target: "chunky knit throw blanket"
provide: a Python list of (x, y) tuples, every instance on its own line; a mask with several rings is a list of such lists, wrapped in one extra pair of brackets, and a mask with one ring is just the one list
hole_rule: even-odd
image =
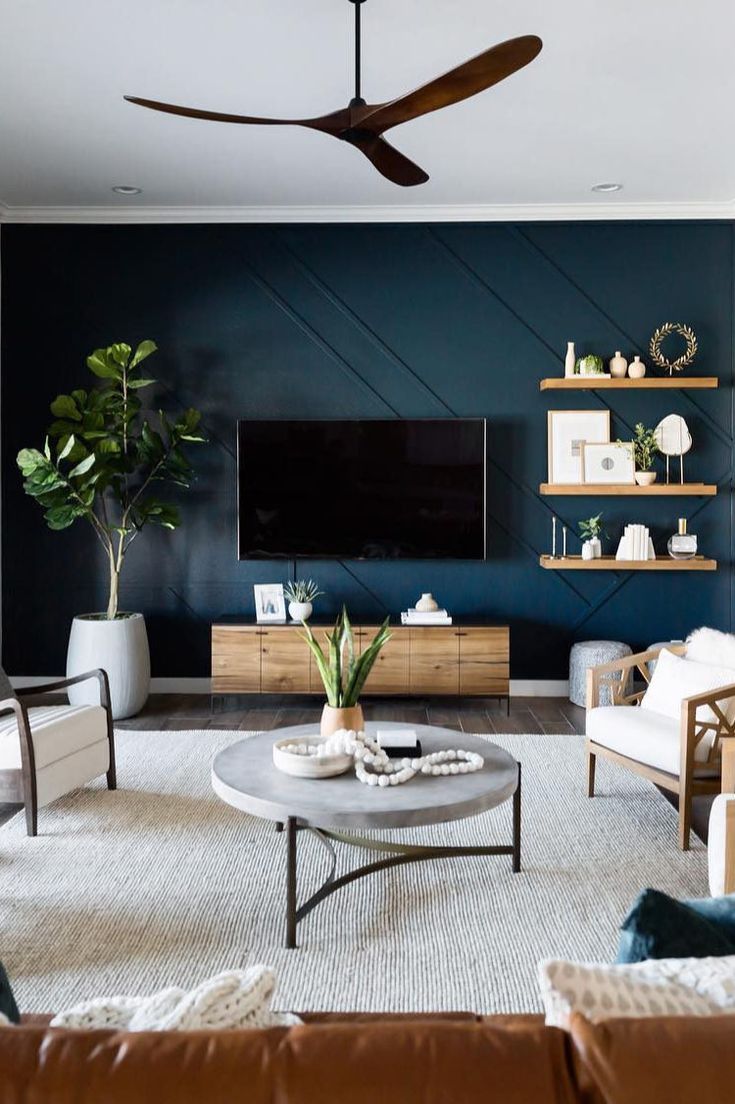
[(205, 981), (189, 992), (180, 988), (170, 988), (146, 997), (115, 996), (87, 1001), (56, 1015), (50, 1024), (54, 1027), (88, 1029), (101, 1028), (125, 1031), (150, 1031), (221, 1030), (295, 1025), (301, 1022), (296, 1015), (272, 1012), (270, 1005), (275, 986), (275, 977), (271, 970), (263, 966), (254, 966), (246, 970), (235, 970), (221, 973)]

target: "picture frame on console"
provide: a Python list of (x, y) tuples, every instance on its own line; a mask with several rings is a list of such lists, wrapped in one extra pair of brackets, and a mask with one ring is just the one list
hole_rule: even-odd
[(548, 481), (553, 484), (580, 484), (584, 482), (583, 465), (583, 446), (588, 443), (608, 444), (610, 440), (610, 410), (554, 410), (548, 412)]
[(284, 589), (282, 584), (254, 584), (253, 588), (254, 594), (256, 621), (260, 623), (287, 623)]

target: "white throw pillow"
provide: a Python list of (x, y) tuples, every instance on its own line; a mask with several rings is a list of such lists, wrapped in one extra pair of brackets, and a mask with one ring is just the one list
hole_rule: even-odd
[(566, 1028), (572, 1012), (579, 1012), (594, 1023), (613, 1018), (640, 1018), (660, 1016), (701, 1016), (735, 1014), (735, 955), (721, 957), (649, 960), (631, 965), (603, 965), (579, 964), (562, 961), (547, 961), (539, 963), (539, 978), (547, 1025)]
[(735, 794), (718, 794), (713, 803), (709, 818), (707, 852), (709, 889), (712, 897), (717, 897), (725, 894), (725, 874), (728, 810), (735, 802)]
[[(681, 703), (682, 699), (735, 683), (735, 671), (726, 667), (700, 663), (665, 650), (660, 654), (648, 688), (641, 702), (641, 708), (678, 720), (681, 714)], [(735, 720), (735, 697), (724, 701), (721, 707), (729, 721)], [(699, 720), (715, 720), (715, 715), (709, 707), (699, 709), (697, 716)]]
[(735, 635), (708, 628), (701, 628), (694, 631), (687, 639), (687, 659), (697, 662), (710, 664), (735, 670)]

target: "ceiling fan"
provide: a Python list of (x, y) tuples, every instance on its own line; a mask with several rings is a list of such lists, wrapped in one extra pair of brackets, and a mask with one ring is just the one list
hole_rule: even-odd
[(382, 134), (390, 128), (475, 95), (496, 84), (531, 62), (543, 48), (541, 39), (533, 35), (521, 36), (499, 43), (434, 80), (399, 98), (380, 104), (367, 104), (361, 95), (361, 32), (360, 9), (365, 0), (348, 0), (355, 6), (355, 94), (348, 106), (326, 115), (305, 119), (280, 119), (245, 116), (197, 109), (131, 96), (123, 97), (128, 101), (157, 111), (211, 121), (256, 125), (295, 125), (323, 132), (353, 145), (363, 153), (383, 176), (401, 186), (415, 186), (430, 179), (427, 173), (383, 139)]

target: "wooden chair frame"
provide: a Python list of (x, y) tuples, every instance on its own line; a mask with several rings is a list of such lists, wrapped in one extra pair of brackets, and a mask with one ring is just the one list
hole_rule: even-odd
[(77, 676), (38, 686), (16, 690), (17, 697), (0, 701), (0, 715), (13, 711), (16, 717), (21, 749), (21, 769), (0, 769), (0, 801), (24, 804), (28, 837), (37, 835), (38, 810), (35, 759), (32, 730), (27, 707), (22, 699), (58, 691), (93, 678), (99, 681), (100, 705), (106, 710), (107, 734), (109, 746), (109, 767), (106, 773), (108, 789), (116, 790), (116, 770), (113, 726), (108, 676), (104, 670), (96, 669)]
[[(720, 792), (721, 784), (721, 740), (735, 736), (735, 724), (728, 721), (719, 703), (735, 698), (735, 682), (707, 692), (682, 699), (680, 722), (680, 773), (674, 775), (646, 765), (586, 739), (588, 787), (588, 797), (594, 797), (596, 756), (601, 756), (627, 768), (666, 790), (678, 794), (679, 822), (679, 845), (683, 851), (689, 848), (691, 825), (692, 798), (696, 795)], [(630, 677), (637, 671), (647, 686), (651, 677), (648, 665), (664, 648), (659, 647), (591, 668), (587, 671), (587, 710), (600, 705), (600, 692), (603, 686), (609, 687), (612, 705), (622, 707), (637, 707), (646, 690), (626, 692)], [(706, 761), (694, 763), (696, 745), (710, 732), (714, 734)], [(695, 769), (718, 768), (717, 777), (695, 778)], [(697, 711), (708, 706), (716, 716), (714, 720), (698, 719)], [(664, 646), (677, 655), (686, 655), (686, 644)]]
[[(725, 822), (724, 876), (723, 893), (728, 894), (735, 892), (735, 798), (726, 803)], [(722, 778), (721, 793), (729, 795), (735, 795), (735, 740), (728, 739), (723, 741), (722, 752)]]

